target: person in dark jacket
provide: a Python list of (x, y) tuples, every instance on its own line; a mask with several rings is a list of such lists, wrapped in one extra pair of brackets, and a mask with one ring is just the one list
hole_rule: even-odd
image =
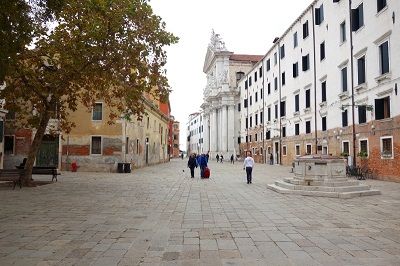
[(190, 168), (191, 176), (191, 178), (194, 178), (194, 168), (198, 168), (196, 167), (198, 166), (195, 154), (191, 154), (188, 161), (188, 168)]
[(200, 167), (200, 175), (202, 179), (204, 176), (204, 171), (207, 166), (207, 160), (205, 155), (203, 153), (200, 157), (199, 165)]

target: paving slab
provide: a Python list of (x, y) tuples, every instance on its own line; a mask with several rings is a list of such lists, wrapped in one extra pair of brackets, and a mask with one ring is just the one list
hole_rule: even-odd
[[(256, 164), (253, 174), (253, 185), (244, 183), (242, 164), (218, 164), (210, 161), (211, 179), (187, 178), (181, 172), (186, 169), (186, 160), (173, 160), (168, 163), (133, 170), (131, 174), (108, 173), (63, 172), (57, 183), (38, 187), (13, 190), (0, 186), (0, 265), (207, 265), (400, 265), (400, 184), (374, 180), (360, 181), (381, 191), (381, 195), (350, 199), (330, 198), (316, 198), (307, 196), (278, 194), (265, 186), (273, 181), (293, 177), (289, 167)], [(39, 180), (48, 178), (37, 176)]]

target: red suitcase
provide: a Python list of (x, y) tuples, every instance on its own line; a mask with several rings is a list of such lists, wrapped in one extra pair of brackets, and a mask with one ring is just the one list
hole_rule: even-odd
[(210, 170), (207, 166), (204, 170), (204, 178), (209, 178), (210, 176)]

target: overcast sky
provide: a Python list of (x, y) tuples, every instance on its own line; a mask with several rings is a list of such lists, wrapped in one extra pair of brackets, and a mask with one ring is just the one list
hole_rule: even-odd
[(306, 8), (311, 4), (312, 0), (248, 0), (244, 1), (232, 0), (151, 0), (150, 3), (155, 14), (159, 15), (167, 25), (167, 30), (173, 33), (180, 38), (179, 43), (168, 48), (167, 71), (167, 76), (173, 91), (170, 97), (172, 113), (180, 123), (181, 134), (180, 139), (181, 149), (186, 150), (186, 125), (189, 114), (199, 111), (203, 98), (203, 90), (206, 84), (206, 76), (203, 72), (203, 65), (212, 29), (221, 36), (229, 51), (239, 54), (247, 54), (264, 55), (272, 45), (273, 39), (282, 35), (285, 31)]

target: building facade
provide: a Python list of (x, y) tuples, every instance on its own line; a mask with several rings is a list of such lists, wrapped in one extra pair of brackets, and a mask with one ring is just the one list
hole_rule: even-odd
[(173, 148), (172, 157), (174, 158), (178, 158), (180, 155), (180, 123), (174, 119), (172, 127), (173, 143)]
[(329, 154), (347, 157), (349, 162), (366, 165), (380, 177), (400, 181), (400, 168), (396, 162), (399, 158), (400, 146), (400, 105), (396, 104), (399, 100), (398, 84), (400, 80), (400, 35), (400, 30), (396, 15), (400, 13), (400, 1), (378, 0), (366, 1), (326, 0), (317, 0), (312, 3), (280, 37), (275, 39), (273, 45), (263, 58), (239, 83), (241, 93), (240, 102), (248, 105), (241, 111), (241, 137), (247, 141), (241, 145), (241, 151), (252, 150), (260, 161), (269, 162), (271, 155), (274, 164), (290, 164), (296, 156), (308, 154)]
[(233, 154), (237, 154), (240, 140), (239, 136), (240, 125), (238, 109), (236, 108), (236, 104), (239, 100), (240, 94), (237, 85), (237, 81), (241, 79), (243, 75), (249, 71), (255, 63), (259, 61), (262, 57), (257, 55), (247, 55), (235, 54), (227, 50), (220, 36), (213, 31), (210, 43), (208, 47), (203, 69), (203, 71), (207, 76), (207, 85), (204, 91), (204, 101), (201, 107), (203, 110), (203, 141), (204, 139), (203, 149), (205, 153), (209, 152), (212, 159), (218, 154), (223, 154), (225, 158), (229, 158)]
[(203, 114), (199, 112), (191, 114), (190, 113), (187, 125), (187, 153), (188, 155), (193, 153), (200, 154), (205, 153), (208, 151), (204, 151), (203, 140), (204, 135)]

